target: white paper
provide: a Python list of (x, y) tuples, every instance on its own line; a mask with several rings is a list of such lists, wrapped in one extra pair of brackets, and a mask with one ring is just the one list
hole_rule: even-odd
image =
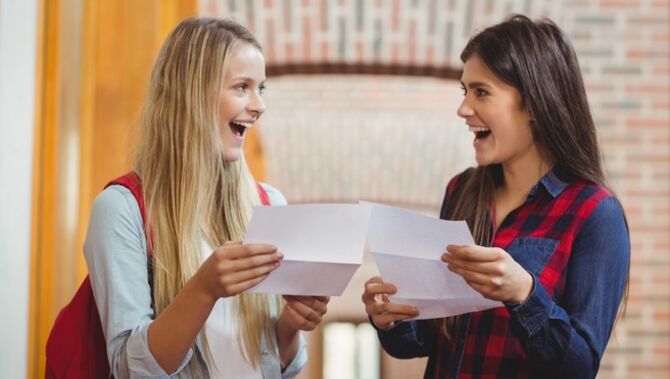
[(466, 283), (462, 277), (448, 270), (447, 264), (441, 261), (441, 256), (448, 244), (458, 244), (462, 245), (475, 244), (465, 221), (447, 221), (426, 216), (404, 209), (373, 203), (361, 203), (371, 209), (367, 247), (372, 254), (384, 281), (392, 283), (396, 286), (398, 292), (388, 298), (393, 302), (416, 306), (421, 314), (416, 319), (424, 319), (444, 317), (499, 307), (502, 303), (485, 298)]
[(244, 243), (267, 243), (275, 245), (284, 255), (282, 262), (265, 280), (248, 291), (252, 292), (294, 295), (337, 296), (341, 295), (355, 271), (362, 263), (369, 218), (369, 208), (354, 204), (301, 204), (276, 207), (256, 207), (248, 227)]

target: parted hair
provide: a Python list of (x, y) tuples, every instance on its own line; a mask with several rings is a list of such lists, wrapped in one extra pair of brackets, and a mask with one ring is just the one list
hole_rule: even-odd
[[(211, 18), (189, 18), (177, 25), (164, 42), (153, 68), (141, 123), (142, 131), (136, 159), (136, 168), (142, 178), (145, 202), (147, 206), (147, 229), (150, 233), (153, 247), (153, 293), (155, 314), (159, 314), (168, 306), (185, 284), (197, 271), (203, 260), (202, 252), (203, 240), (215, 249), (229, 241), (239, 241), (243, 239), (253, 206), (260, 203), (255, 182), (251, 176), (243, 157), (232, 163), (223, 158), (223, 145), (219, 133), (218, 108), (220, 95), (231, 51), (240, 44), (249, 44), (261, 50), (260, 45), (248, 30), (234, 21)], [(271, 306), (278, 307), (280, 299), (260, 294), (243, 293), (235, 297), (242, 350), (253, 366), (258, 366), (261, 358), (261, 340), (265, 338), (276, 354), (276, 348), (271, 319)], [(208, 343), (204, 339), (205, 349), (209, 355)]]

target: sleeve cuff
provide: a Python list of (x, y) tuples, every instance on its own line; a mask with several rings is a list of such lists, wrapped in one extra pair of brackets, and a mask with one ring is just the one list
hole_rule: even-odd
[(281, 373), (282, 379), (287, 379), (294, 378), (300, 371), (307, 361), (306, 341), (301, 331), (299, 334), (299, 339), (300, 339), (298, 351), (293, 359)]
[(403, 322), (393, 322), (389, 328), (383, 329), (378, 328), (372, 320), (370, 315), (368, 315), (368, 318), (369, 322), (374, 329), (379, 333), (382, 333), (390, 331), (397, 327), (398, 325), (402, 323)]
[(517, 304), (506, 303), (505, 305), (512, 316), (527, 334), (527, 337), (531, 337), (538, 332), (547, 321), (549, 317), (549, 312), (552, 302), (543, 286), (539, 284), (536, 276), (531, 274), (533, 278), (533, 289), (528, 297), (524, 302)]

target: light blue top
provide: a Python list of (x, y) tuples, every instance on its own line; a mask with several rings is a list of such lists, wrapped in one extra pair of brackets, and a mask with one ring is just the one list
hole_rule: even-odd
[[(180, 366), (175, 372), (168, 374), (159, 365), (149, 350), (147, 339), (148, 326), (154, 321), (147, 267), (147, 251), (146, 240), (139, 207), (131, 192), (123, 186), (113, 184), (98, 195), (93, 204), (84, 250), (92, 286), (106, 341), (111, 373), (115, 378), (206, 378), (210, 377), (200, 346), (199, 336), (194, 348), (189, 350)], [(283, 373), (277, 355), (270, 352), (267, 341), (262, 341), (262, 354), (261, 369), (264, 379), (289, 379), (296, 376), (307, 360), (306, 343), (301, 333), (299, 351)], [(286, 205), (286, 200), (280, 192), (271, 186), (263, 184), (272, 205)], [(199, 364), (186, 365), (194, 359), (198, 360)]]

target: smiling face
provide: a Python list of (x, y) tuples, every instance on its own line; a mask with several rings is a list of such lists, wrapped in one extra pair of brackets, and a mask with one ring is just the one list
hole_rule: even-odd
[(227, 71), (224, 78), (219, 101), (219, 131), (224, 150), (223, 155), (227, 161), (235, 161), (239, 159), (242, 153), (242, 146), (246, 132), (260, 117), (265, 110), (265, 106), (261, 98), (265, 81), (265, 60), (260, 50), (248, 43), (241, 43), (234, 47), (230, 54)]
[(490, 71), (477, 55), (473, 55), (465, 62), (461, 81), (464, 91), (464, 98), (457, 112), (460, 117), (464, 118), (471, 132), (475, 134), (474, 146), (476, 153), (476, 160), (479, 165), (503, 164), (503, 166), (522, 160), (538, 158), (538, 152), (531, 132), (529, 112), (523, 108), (521, 96), (517, 89), (503, 81)]

